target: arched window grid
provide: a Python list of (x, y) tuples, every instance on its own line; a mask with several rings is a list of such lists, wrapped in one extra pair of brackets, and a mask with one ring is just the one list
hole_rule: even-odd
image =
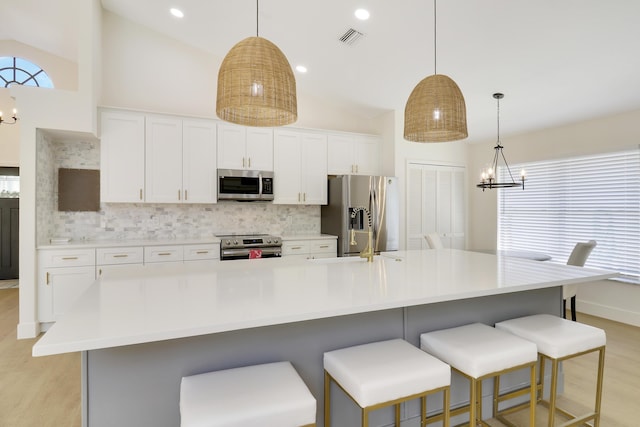
[(53, 88), (53, 84), (46, 72), (36, 65), (24, 59), (15, 57), (0, 57), (0, 85), (6, 88), (11, 84), (15, 84), (40, 87)]

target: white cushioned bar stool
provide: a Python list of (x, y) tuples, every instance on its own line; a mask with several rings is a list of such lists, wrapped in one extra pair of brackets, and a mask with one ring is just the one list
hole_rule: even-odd
[[(324, 398), (325, 402), (324, 415), (325, 427), (331, 427), (331, 382), (335, 382), (361, 409), (361, 426), (366, 427), (368, 423), (369, 412), (384, 407), (395, 405), (395, 426), (400, 427), (400, 403), (419, 398), (421, 399), (421, 427), (436, 421), (442, 421), (445, 427), (449, 427), (449, 391), (451, 375), (450, 366), (429, 355), (402, 339), (395, 339), (340, 349), (324, 353)], [(426, 418), (426, 396), (443, 391), (443, 413)]]
[[(548, 426), (555, 427), (555, 416), (557, 411), (567, 417), (569, 421), (560, 425), (581, 425), (593, 419), (594, 427), (600, 426), (601, 399), (603, 379), (606, 338), (605, 332), (601, 329), (546, 314), (540, 314), (518, 318), (497, 323), (496, 328), (506, 331), (523, 338), (536, 343), (540, 359), (540, 377), (538, 389), (539, 393), (538, 400), (549, 407), (549, 419)], [(558, 373), (559, 362), (595, 351), (599, 352), (595, 405), (593, 412), (578, 416), (572, 414), (556, 406)], [(546, 359), (550, 360), (552, 366), (550, 396), (548, 401), (543, 399), (544, 381), (544, 371)]]
[(180, 392), (180, 401), (181, 427), (245, 427), (251, 425), (269, 427), (310, 427), (316, 425), (316, 400), (289, 361), (284, 361), (211, 372), (182, 378)]
[[(474, 323), (458, 327), (430, 332), (421, 334), (420, 339), (422, 349), (449, 364), (454, 371), (467, 378), (470, 383), (469, 404), (450, 411), (450, 417), (469, 412), (469, 426), (474, 427), (478, 425), (489, 426), (482, 418), (482, 380), (494, 377), (493, 404), (493, 416), (505, 424), (513, 425), (503, 417), (508, 413), (529, 405), (529, 426), (535, 427), (536, 383), (536, 374), (537, 352), (535, 344), (508, 333), (480, 323)], [(526, 368), (530, 368), (530, 385), (501, 395), (499, 391), (499, 375)], [(499, 403), (529, 394), (529, 398), (527, 402), (499, 411)]]

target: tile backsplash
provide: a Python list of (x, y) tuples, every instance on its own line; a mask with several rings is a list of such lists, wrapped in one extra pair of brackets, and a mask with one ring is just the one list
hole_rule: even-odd
[(216, 234), (239, 233), (266, 233), (280, 235), (320, 234), (320, 206), (279, 205), (265, 202), (222, 202), (215, 204), (100, 204), (100, 212), (58, 212), (57, 207), (57, 168), (99, 169), (100, 150), (98, 141), (53, 141), (46, 133), (40, 132), (37, 139), (38, 148), (37, 171), (37, 228), (38, 244), (47, 244), (52, 237), (65, 237), (77, 240), (163, 239), (209, 237)]

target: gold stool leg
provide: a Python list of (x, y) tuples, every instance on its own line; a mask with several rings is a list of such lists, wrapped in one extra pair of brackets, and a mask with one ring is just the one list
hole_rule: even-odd
[(363, 427), (367, 427), (368, 425), (368, 412), (366, 408), (363, 408), (361, 412), (362, 414), (361, 418), (362, 422), (361, 426)]
[(536, 366), (534, 363), (531, 367), (530, 384), (530, 419), (529, 423), (530, 427), (535, 427), (535, 418), (537, 399), (536, 397), (538, 388), (536, 374)]
[(426, 403), (426, 396), (422, 396), (420, 399), (420, 407), (421, 425), (422, 427), (426, 427), (427, 425)]
[(477, 399), (476, 394), (477, 390), (476, 385), (476, 378), (470, 378), (470, 391), (469, 414), (469, 418), (470, 416), (469, 425), (471, 427), (476, 427), (476, 417)]
[(482, 411), (482, 380), (477, 380), (476, 383), (477, 388), (476, 397), (477, 410), (476, 421), (476, 425), (481, 424), (482, 424), (482, 418), (483, 420)]
[(395, 405), (394, 404), (395, 410), (395, 427), (400, 427), (400, 405), (399, 403)]
[(596, 392), (595, 409), (596, 415), (594, 421), (594, 427), (600, 427), (601, 401), (603, 382), (604, 367), (605, 355), (605, 347), (602, 347), (599, 352), (598, 372), (597, 381)]
[(539, 362), (540, 368), (538, 392), (537, 401), (539, 402), (543, 399), (544, 391), (545, 369), (546, 362), (546, 358), (541, 354), (539, 354)]
[(444, 389), (443, 402), (443, 427), (449, 427), (450, 425), (450, 388), (448, 387)]
[(549, 404), (549, 418), (548, 427), (555, 427), (555, 419), (556, 403), (557, 391), (558, 371), (558, 367), (559, 363), (557, 359), (551, 359), (552, 367), (552, 371), (551, 386)]
[(328, 373), (325, 370), (324, 375), (324, 423), (325, 427), (331, 427), (330, 404), (330, 385), (331, 379)]
[(500, 384), (500, 375), (497, 375), (494, 379), (493, 401), (493, 410), (492, 417), (495, 417), (498, 412), (499, 408), (498, 407), (499, 392)]

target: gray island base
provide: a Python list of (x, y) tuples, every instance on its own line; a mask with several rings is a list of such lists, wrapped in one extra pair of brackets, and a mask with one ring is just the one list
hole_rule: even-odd
[[(600, 280), (615, 276), (615, 272), (580, 268), (457, 250), (400, 251), (375, 257), (373, 264), (357, 258), (312, 261), (279, 259), (224, 262), (211, 266), (138, 267), (129, 271), (120, 270), (97, 281), (33, 348), (34, 357), (81, 350), (83, 375), (83, 426), (175, 427), (180, 423), (179, 404), (180, 380), (184, 376), (248, 365), (290, 360), (317, 399), (317, 426), (323, 426), (323, 353), (338, 348), (400, 337), (419, 347), (420, 333), (476, 322), (489, 324), (524, 315), (539, 313), (561, 315), (562, 285)], [(335, 427), (359, 426), (360, 411), (341, 391), (335, 390), (331, 407)], [(454, 375), (451, 398), (453, 406), (468, 401), (467, 381)], [(403, 426), (418, 426), (419, 402), (410, 402), (402, 407)], [(370, 426), (392, 426), (394, 412), (389, 407), (373, 413)], [(512, 388), (528, 382), (528, 372), (516, 373), (501, 381), (501, 387)], [(441, 399), (437, 396), (429, 400), (429, 411), (440, 411)], [(485, 414), (490, 414), (490, 395), (484, 396)], [(485, 393), (492, 389), (487, 383)]]

